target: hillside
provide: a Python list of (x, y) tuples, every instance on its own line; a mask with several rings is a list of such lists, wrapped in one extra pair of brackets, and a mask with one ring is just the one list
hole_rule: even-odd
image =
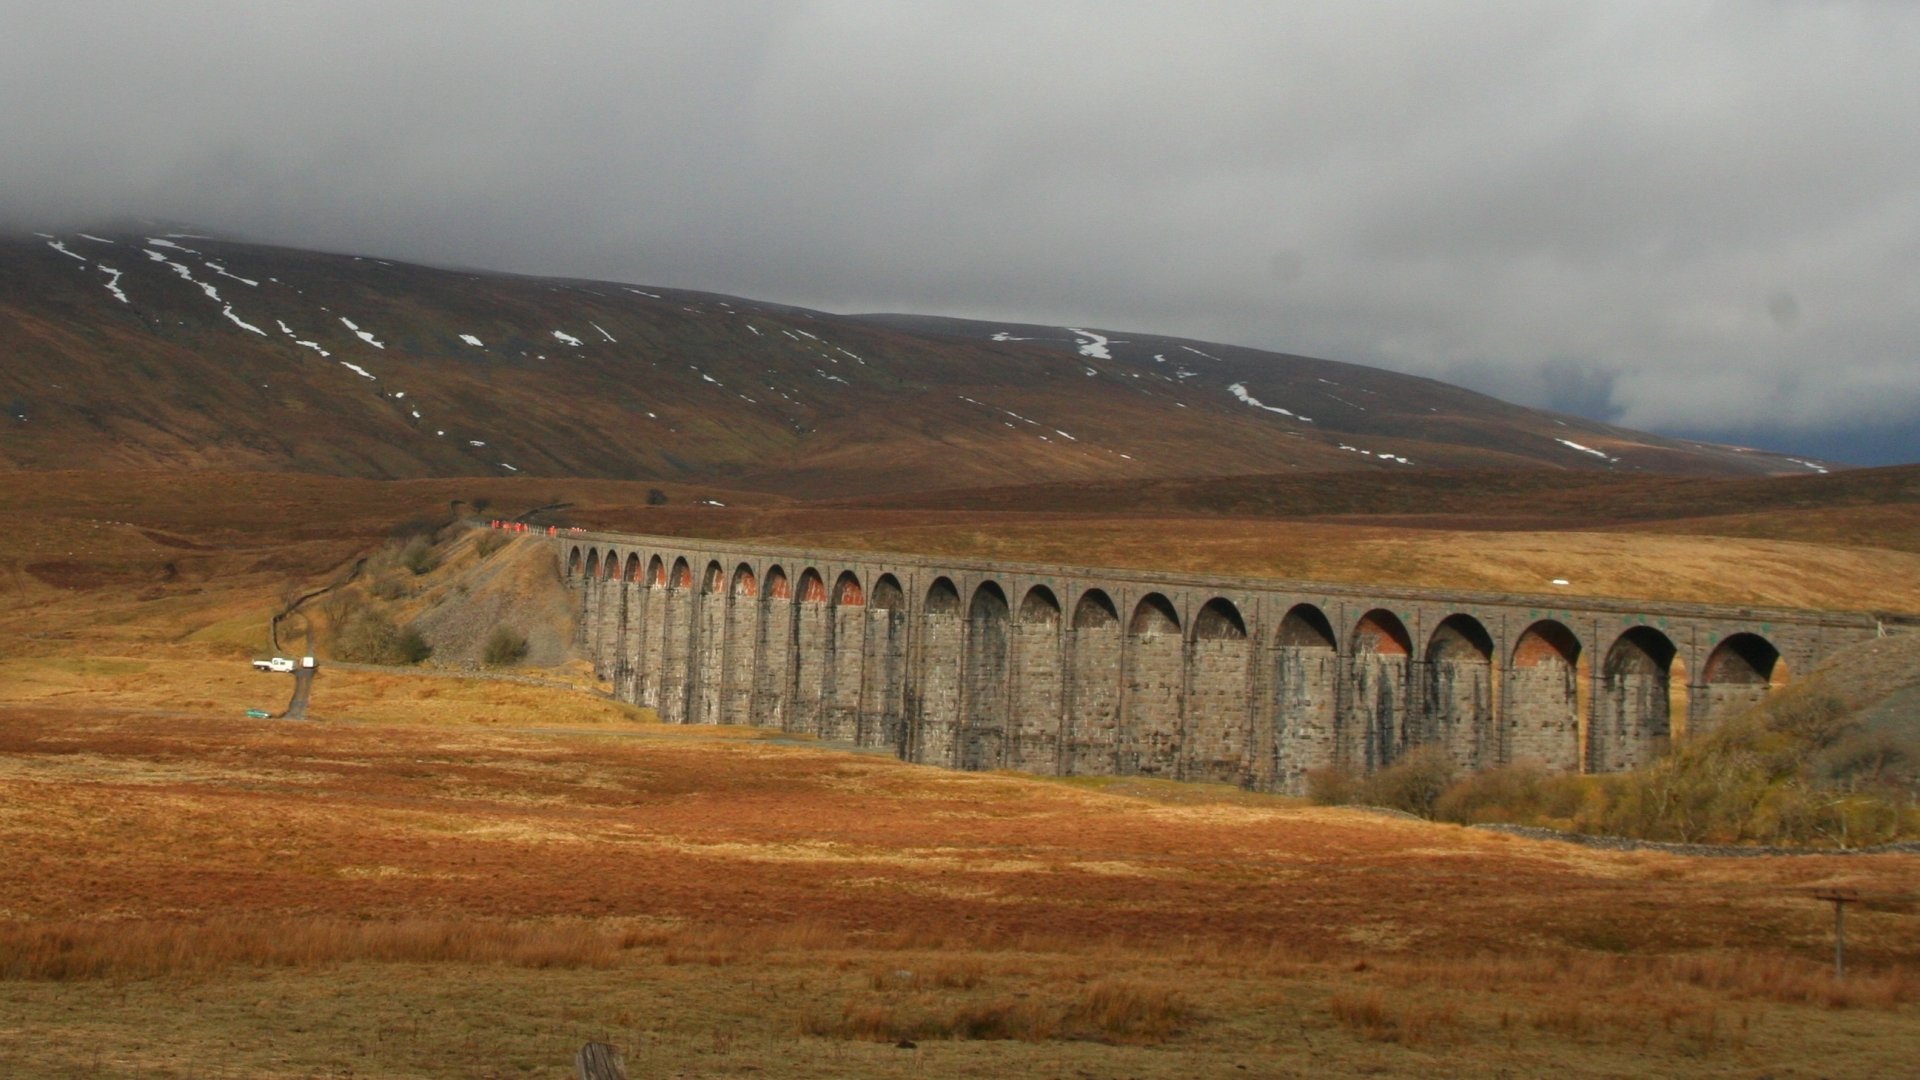
[(524, 475), (676, 480), (807, 497), (1025, 483), (1307, 471), (1384, 472), (1463, 468), (1720, 475), (1804, 474), (1826, 466), (1778, 455), (1662, 438), (1519, 407), (1435, 382), (1352, 365), (1215, 344), (1117, 333), (891, 316), (842, 316), (737, 298), (636, 285), (457, 271), (152, 231), (99, 230), (0, 238), (0, 468), (211, 468), (375, 477)]
[[(1543, 469), (1412, 470), (1336, 476), (1295, 473), (1038, 483), (971, 489), (949, 488), (840, 500), (835, 507), (904, 510), (1019, 510), (1085, 514), (1229, 516), (1403, 523), (1462, 528), (1568, 528), (1696, 521), (1711, 517), (1762, 514), (1778, 520), (1809, 512), (1827, 520), (1856, 511), (1920, 511), (1920, 465), (1770, 477), (1684, 477), (1604, 472), (1567, 473)], [(1880, 540), (1901, 540), (1898, 531), (1889, 530)]]

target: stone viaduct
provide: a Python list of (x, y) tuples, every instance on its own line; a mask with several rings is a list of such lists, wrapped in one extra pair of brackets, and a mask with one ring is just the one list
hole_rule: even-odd
[(1600, 772), (1629, 769), (1657, 757), (1670, 740), (1708, 731), (1841, 646), (1876, 635), (1868, 615), (1342, 585), (770, 547), (681, 538), (571, 532), (555, 538), (568, 583), (581, 594), (583, 644), (620, 699), (655, 708), (665, 723), (751, 724), (892, 749), (901, 759), (963, 769), (1011, 769), (1046, 774), (1119, 774), (1216, 781), (1297, 794), (1317, 767), (1373, 771), (1422, 744), (1441, 744), (1464, 769), (1530, 760), (1555, 769)]

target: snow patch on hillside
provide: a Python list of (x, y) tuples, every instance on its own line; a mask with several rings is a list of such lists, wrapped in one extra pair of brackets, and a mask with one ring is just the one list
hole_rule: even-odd
[(84, 233), (78, 233), (80, 237), (87, 240), (103, 244), (114, 245), (116, 242), (112, 240)]
[(231, 302), (223, 305), (222, 314), (241, 328), (264, 337), (268, 336), (265, 331), (244, 321), (234, 314)]
[(358, 365), (343, 360), (338, 362), (359, 375), (370, 380), (376, 380), (377, 377)]
[(1228, 391), (1242, 402), (1252, 407), (1294, 418), (1307, 423), (1313, 423), (1311, 418), (1302, 416), (1282, 407), (1267, 405), (1251, 395), (1247, 390), (1244, 383), (1236, 382), (1228, 386)]
[(197, 286), (212, 300), (217, 303), (224, 303), (216, 288), (212, 284), (196, 280), (192, 275), (190, 268), (181, 263), (165, 260), (168, 266), (172, 268), (177, 275), (188, 282)]
[(88, 260), (84, 257), (68, 249), (62, 241), (51, 239), (47, 241), (46, 245), (60, 253), (85, 264)]
[(209, 299), (222, 305), (222, 315), (238, 327), (264, 337), (269, 336), (265, 331), (256, 326), (245, 321), (234, 313), (232, 304), (224, 300), (219, 293), (217, 288), (210, 283), (197, 280), (193, 276), (190, 268), (183, 264), (166, 259), (163, 255), (149, 250), (147, 254), (166, 264), (182, 279), (199, 287)]
[(589, 322), (591, 326), (598, 332), (610, 343), (617, 343), (615, 338), (603, 328), (596, 323)]
[(1600, 450), (1580, 444), (1570, 440), (1557, 438), (1555, 441), (1574, 450), (1598, 457), (1611, 463), (1616, 463), (1619, 459), (1611, 456)]
[(465, 343), (471, 346), (485, 348), (484, 343), (475, 335), (464, 333), (457, 335)]
[(339, 320), (359, 338), (371, 346), (384, 350), (384, 344), (376, 339), (371, 333), (361, 329), (351, 320), (343, 316)]
[(279, 328), (288, 336), (293, 339), (296, 345), (314, 350), (323, 358), (329, 357), (330, 353), (314, 341), (300, 339), (295, 331), (282, 320), (276, 320)]
[(111, 276), (104, 286), (114, 297), (124, 304), (130, 303), (127, 296), (118, 284), (123, 272), (103, 264), (97, 264), (97, 268)]
[[(962, 400), (1003, 414), (1023, 423), (1036, 427), (1043, 426), (1038, 422), (1007, 408), (992, 405), (964, 395), (956, 395)], [(1053, 429), (1057, 433), (1070, 440), (1079, 441), (1072, 436), (1057, 429)], [(1012, 423), (1003, 421), (1009, 427), (1013, 427)]]
[(245, 278), (230, 272), (221, 264), (210, 261), (204, 261), (203, 265), (212, 270), (219, 275), (227, 277), (252, 287), (258, 287), (259, 281)]
[(1381, 460), (1394, 462), (1405, 465), (1411, 465), (1415, 463), (1404, 457), (1383, 452), (1376, 452), (1370, 451), (1346, 444), (1340, 443), (1338, 448), (1344, 451), (1355, 452), (1367, 456), (1375, 457)]
[(556, 340), (573, 347), (577, 347), (582, 345), (582, 341), (576, 337), (559, 330), (553, 330), (552, 335)]
[(1108, 348), (1110, 338), (1084, 329), (1067, 327), (1070, 332), (1086, 340), (1076, 340), (1079, 354), (1086, 357), (1107, 360), (1113, 359)]
[(204, 254), (194, 249), (185, 247), (167, 239), (150, 237), (145, 240), (149, 245), (182, 251), (190, 254), (199, 255)]

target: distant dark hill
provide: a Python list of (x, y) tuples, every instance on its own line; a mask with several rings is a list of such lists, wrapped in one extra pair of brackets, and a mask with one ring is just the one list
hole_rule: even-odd
[(900, 316), (838, 316), (757, 301), (646, 286), (458, 271), (158, 232), (95, 231), (0, 238), (0, 468), (221, 468), (375, 477), (529, 475), (681, 480), (809, 497), (1016, 484), (1206, 475), (1512, 468), (1709, 475), (1805, 473), (1815, 466), (1777, 455), (1667, 439), (1511, 405), (1440, 383), (1346, 364), (1168, 338)]
[[(1750, 449), (1665, 437), (1513, 404), (1435, 380), (1348, 363), (1150, 334), (1028, 325), (903, 314), (877, 314), (856, 317), (875, 324), (958, 341), (1007, 341), (1065, 354), (1153, 385), (1173, 383), (1180, 401), (1235, 401), (1242, 407), (1272, 414), (1299, 431), (1331, 436), (1335, 447), (1363, 458), (1406, 457), (1416, 464), (1457, 467), (1473, 465), (1473, 451), (1530, 461), (1555, 467), (1696, 474), (1801, 474), (1831, 469), (1832, 464)], [(1425, 460), (1405, 445), (1426, 444)]]
[(1763, 514), (1815, 514), (1837, 519), (1856, 509), (1920, 508), (1920, 466), (1892, 466), (1796, 476), (1716, 478), (1598, 472), (1572, 473), (1535, 468), (1378, 471), (1365, 474), (1290, 473), (1077, 482), (1068, 481), (967, 489), (939, 489), (839, 500), (829, 505), (851, 508), (899, 510), (984, 510), (1154, 516), (1216, 515), (1253, 518), (1398, 520), (1464, 528), (1590, 528)]

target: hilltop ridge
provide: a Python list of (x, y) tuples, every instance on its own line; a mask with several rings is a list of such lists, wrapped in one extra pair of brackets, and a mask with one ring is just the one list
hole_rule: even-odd
[(1828, 463), (1656, 436), (1514, 405), (1439, 382), (1338, 362), (1171, 337), (899, 315), (844, 316), (761, 301), (643, 285), (455, 270), (161, 232), (103, 230), (0, 238), (0, 467), (31, 470), (110, 467), (243, 469), (370, 477), (531, 475), (698, 481), (805, 497), (852, 496), (927, 488), (1305, 471), (1544, 468), (1570, 471), (1738, 476), (1824, 472)]

